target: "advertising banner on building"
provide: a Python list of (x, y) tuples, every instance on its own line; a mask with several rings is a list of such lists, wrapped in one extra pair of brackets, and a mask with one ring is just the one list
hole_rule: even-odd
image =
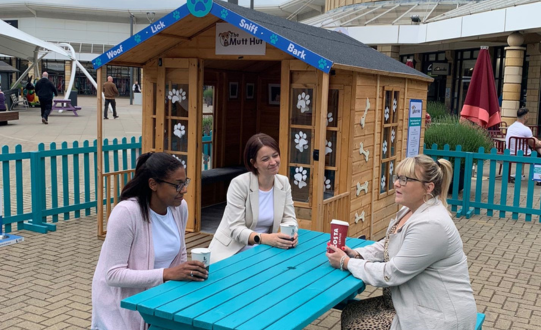
[(216, 23), (216, 42), (215, 47), (217, 55), (265, 55), (266, 47), (266, 42), (244, 31), (239, 28), (227, 23)]

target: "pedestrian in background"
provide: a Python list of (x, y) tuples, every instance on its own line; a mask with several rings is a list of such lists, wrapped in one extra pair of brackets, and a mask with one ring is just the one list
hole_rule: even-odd
[(118, 90), (116, 86), (113, 82), (113, 79), (110, 75), (107, 79), (107, 81), (103, 86), (103, 91), (105, 98), (104, 115), (104, 119), (108, 119), (108, 117), (107, 110), (110, 103), (113, 110), (113, 115), (114, 119), (118, 118), (119, 116), (117, 115), (116, 108), (116, 99), (115, 99), (119, 94)]
[(132, 89), (134, 93), (141, 93), (141, 88), (138, 82), (139, 81), (135, 81), (134, 85), (133, 85)]
[(53, 97), (58, 95), (56, 87), (49, 81), (47, 72), (43, 72), (42, 77), (35, 85), (35, 92), (38, 97), (40, 102), (42, 122), (44, 124), (48, 124), (48, 118), (52, 110), (52, 103)]

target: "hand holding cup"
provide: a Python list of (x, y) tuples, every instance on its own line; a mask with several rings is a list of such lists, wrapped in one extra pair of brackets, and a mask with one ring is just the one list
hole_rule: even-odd
[(169, 280), (184, 281), (197, 281), (201, 282), (208, 278), (208, 272), (205, 268), (204, 264), (199, 261), (189, 261), (174, 267), (164, 269), (163, 276), (164, 282)]
[(296, 245), (296, 237), (295, 235), (293, 243), (291, 240), (291, 236), (281, 233), (270, 233), (272, 234), (267, 234), (261, 235), (262, 237), (262, 244), (264, 244), (283, 249), (287, 249), (291, 247)]
[(342, 257), (348, 255), (343, 250), (333, 245), (328, 244), (327, 249), (328, 247), (328, 251), (333, 251), (331, 252), (327, 252), (326, 255), (332, 267), (336, 268), (340, 268), (340, 261)]

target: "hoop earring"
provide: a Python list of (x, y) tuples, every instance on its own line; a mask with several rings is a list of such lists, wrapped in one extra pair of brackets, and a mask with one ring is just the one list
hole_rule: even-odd
[[(423, 196), (423, 200), (428, 206), (432, 206), (436, 204), (437, 202), (436, 198), (432, 193), (428, 193)], [(430, 196), (428, 199), (425, 197)], [(431, 202), (429, 204), (429, 201), (433, 201)]]

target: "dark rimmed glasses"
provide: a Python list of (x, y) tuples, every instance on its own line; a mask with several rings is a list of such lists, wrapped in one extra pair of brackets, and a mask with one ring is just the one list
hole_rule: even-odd
[(183, 190), (184, 188), (188, 186), (191, 180), (190, 178), (185, 178), (187, 179), (183, 182), (176, 184), (178, 183), (173, 183), (166, 181), (158, 179), (156, 181), (165, 183), (175, 186), (177, 192), (179, 192)]
[(397, 179), (399, 182), (400, 186), (406, 186), (408, 181), (413, 181), (425, 183), (426, 182), (415, 178), (408, 177), (403, 175), (397, 176), (399, 175), (394, 175), (392, 176), (393, 184)]

